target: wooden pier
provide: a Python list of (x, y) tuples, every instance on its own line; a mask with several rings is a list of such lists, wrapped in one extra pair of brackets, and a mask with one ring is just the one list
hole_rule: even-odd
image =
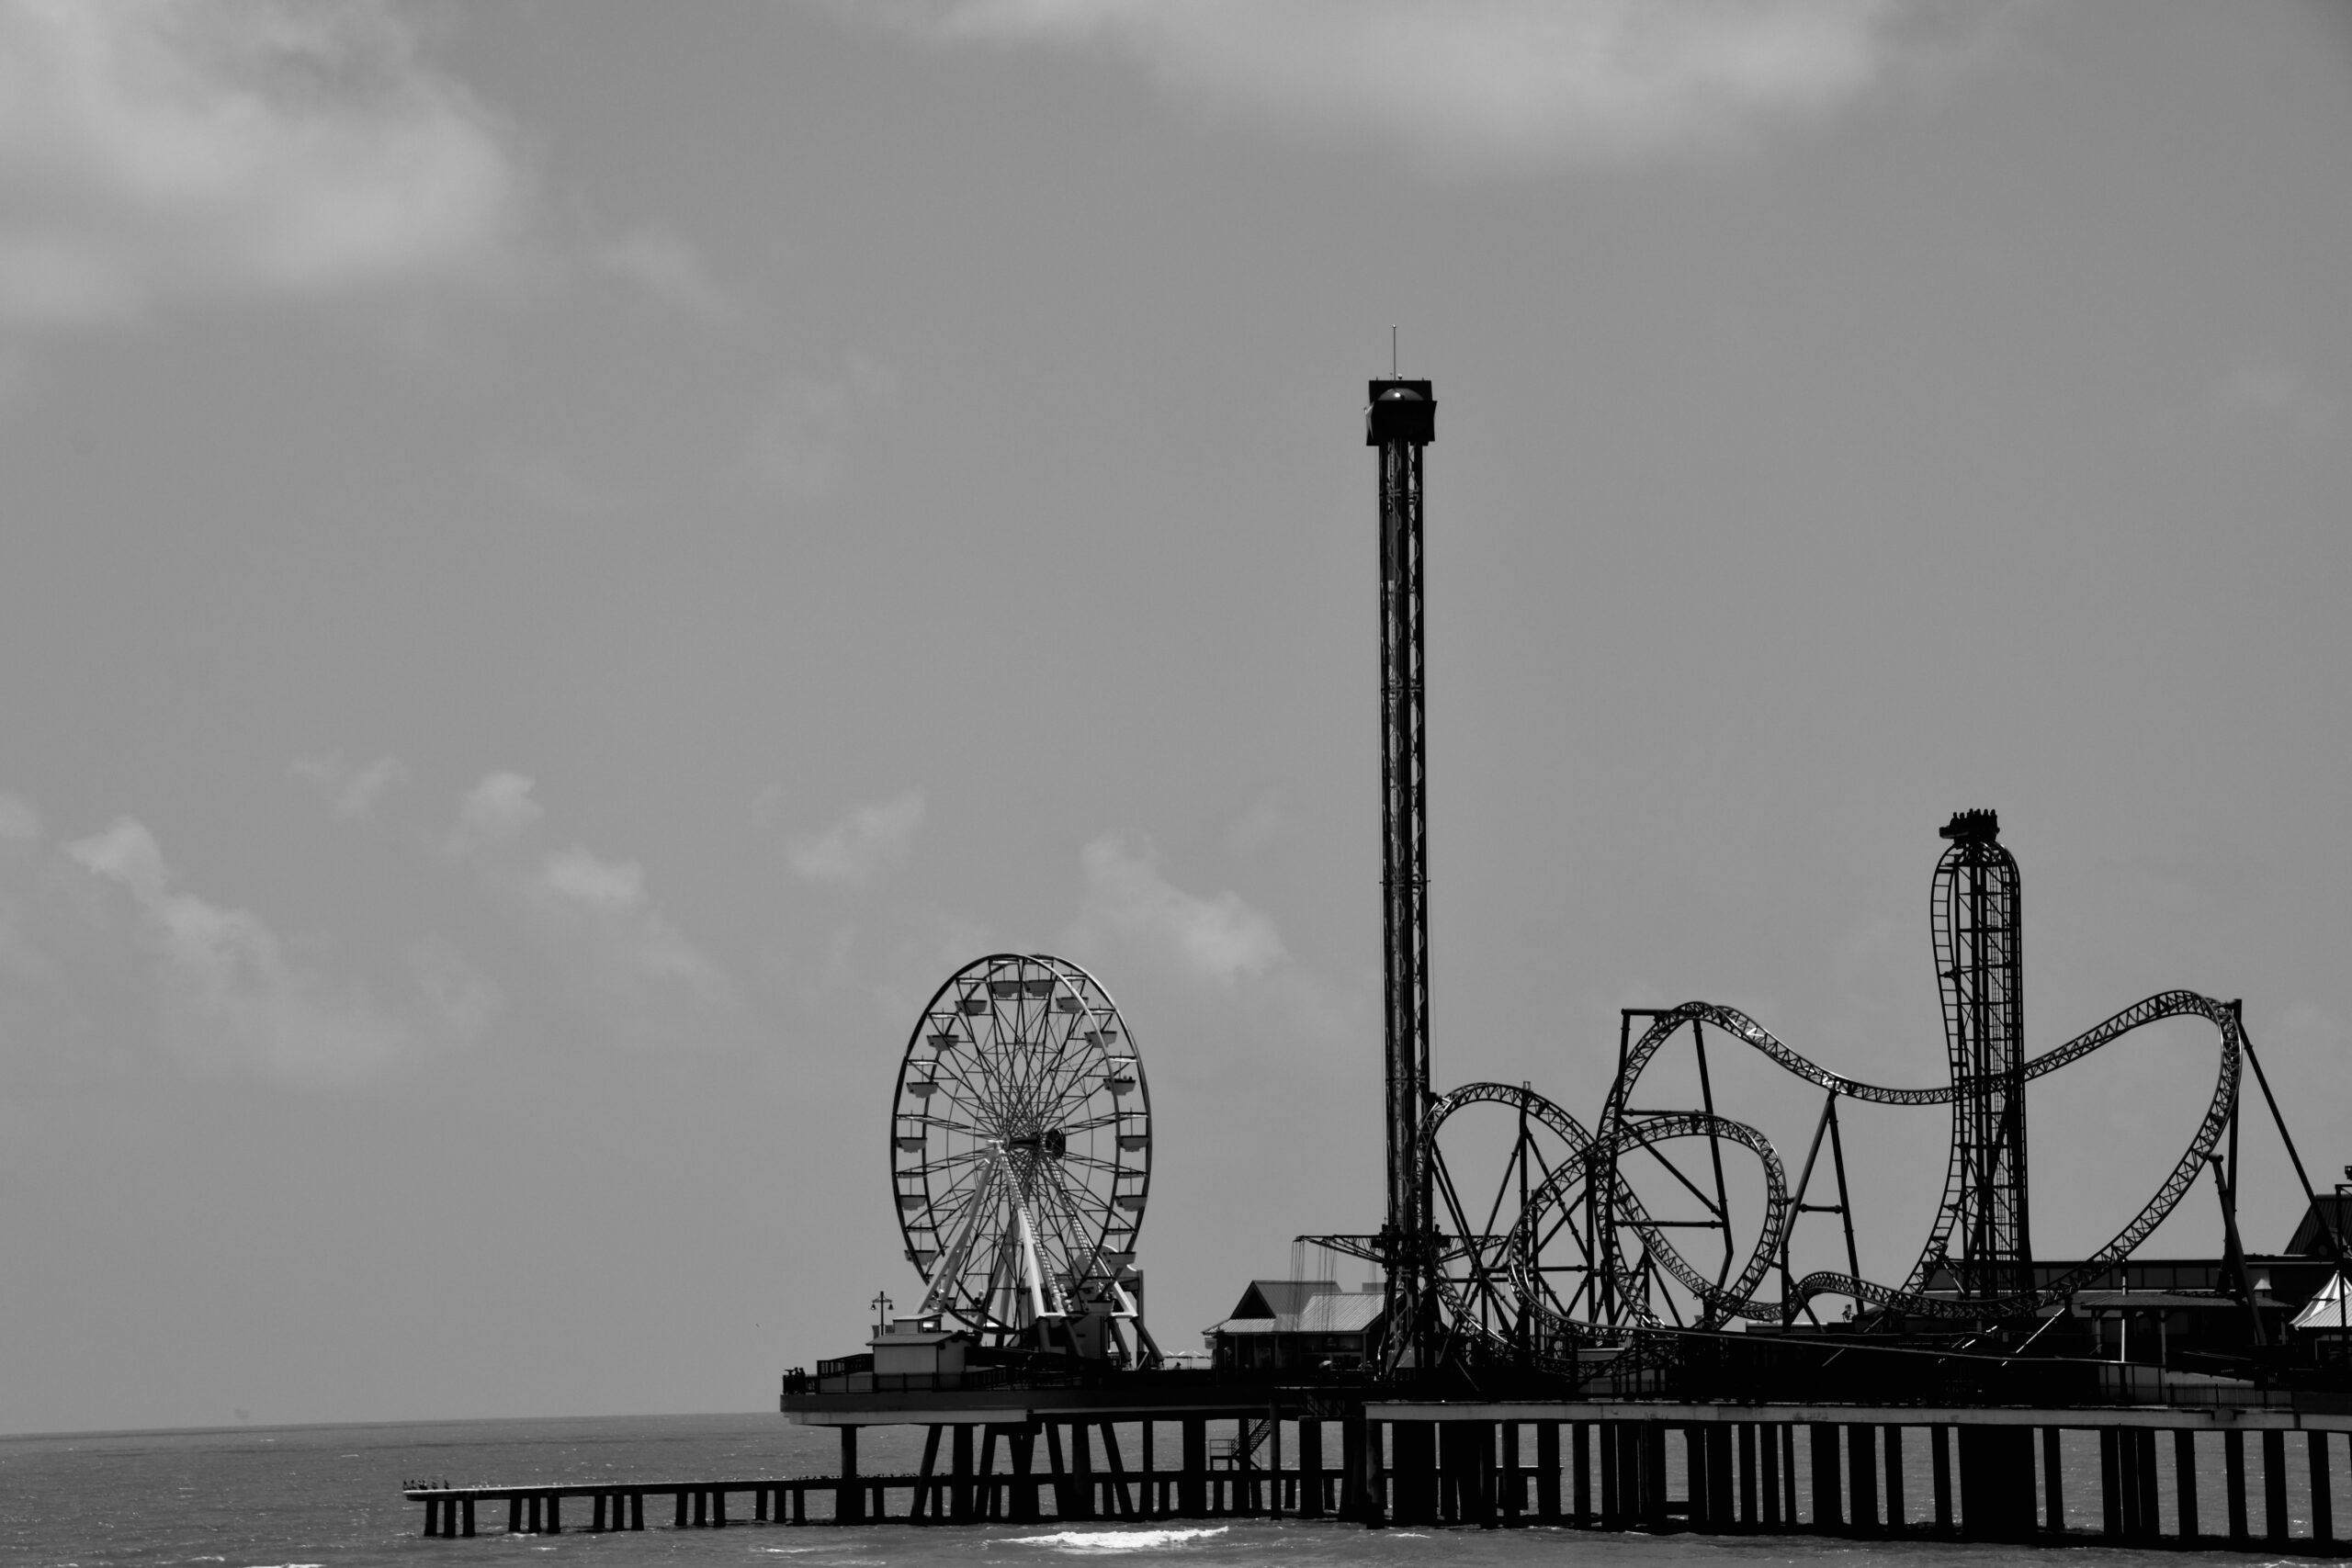
[[(2352, 1409), (2117, 1407), (2060, 1409), (1603, 1402), (1485, 1404), (1371, 1402), (1320, 1418), (1311, 1402), (1213, 1418), (1194, 1414), (1158, 1421), (1180, 1435), (1169, 1466), (1153, 1450), (1154, 1420), (1135, 1410), (989, 1412), (863, 1413), (862, 1422), (838, 1418), (842, 1464), (836, 1475), (415, 1489), (428, 1536), (469, 1536), (498, 1523), (516, 1534), (679, 1528), (878, 1524), (944, 1525), (1254, 1517), (1326, 1517), (1368, 1525), (1546, 1526), (1642, 1532), (1782, 1533), (2060, 1544), (2106, 1543), (2335, 1556), (2352, 1552), (2334, 1529), (2333, 1488), (2352, 1479)], [(856, 1437), (863, 1424), (922, 1424), (928, 1430), (915, 1473), (861, 1474)], [(2061, 1434), (2087, 1433), (2098, 1444), (2097, 1528), (2069, 1526)], [(2300, 1529), (2290, 1509), (2290, 1467), (2303, 1471), (2307, 1502)], [(1911, 1495), (1906, 1453), (1926, 1455), (1928, 1484)]]

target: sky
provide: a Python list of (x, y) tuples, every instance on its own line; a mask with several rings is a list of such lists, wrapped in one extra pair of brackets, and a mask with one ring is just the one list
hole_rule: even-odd
[[(2352, 12), (2321, 3), (1481, 0), (0, 0), (0, 1431), (770, 1408), (780, 1371), (860, 1348), (874, 1297), (920, 1294), (895, 1227), (885, 1127), (902, 1051), (933, 987), (989, 952), (1051, 952), (1086, 965), (1118, 1001), (1146, 1065), (1158, 1137), (1140, 1256), (1155, 1335), (1184, 1348), (1303, 1233), (1375, 1229), (1381, 1189), (1375, 473), (1360, 434), (1364, 380), (1396, 367), (1437, 386), (1427, 536), (1434, 1080), (1528, 1082), (1589, 1122), (1613, 1061), (1620, 1010), (1702, 998), (1740, 1008), (1835, 1071), (1896, 1084), (1945, 1077), (1926, 897), (1949, 814), (1990, 807), (2022, 866), (2028, 1043), (2041, 1051), (2161, 988), (2235, 998), (2318, 1181), (2352, 1158), (2350, 946), (2352, 451)], [(2028, 1123), (2040, 1255), (2098, 1246), (2163, 1179), (2213, 1089), (2211, 1032), (2152, 1029), (2034, 1088)], [(1850, 1107), (1844, 1125), (1865, 1273), (1899, 1280), (1936, 1201), (1948, 1128), (1938, 1111)], [(1796, 1163), (1817, 1105), (1757, 1063), (1716, 1059), (1715, 1097)], [(2282, 1245), (2301, 1205), (2264, 1111), (2249, 1111), (2243, 1211), (2250, 1247)], [(2210, 1257), (2218, 1210), (2200, 1184), (2151, 1249)], [(1499, 1145), (1461, 1123), (1463, 1168)]]

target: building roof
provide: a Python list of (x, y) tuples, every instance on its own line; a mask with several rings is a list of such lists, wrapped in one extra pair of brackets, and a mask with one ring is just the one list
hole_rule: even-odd
[(2075, 1309), (2102, 1311), (2138, 1310), (2242, 1309), (2242, 1303), (2233, 1296), (2217, 1292), (2117, 1290), (2077, 1291), (2070, 1298)]
[(2327, 1257), (2331, 1251), (2323, 1234), (2323, 1226), (2332, 1228), (2335, 1236), (2344, 1237), (2352, 1223), (2352, 1206), (2348, 1206), (2346, 1198), (2334, 1194), (2317, 1195), (2283, 1250), (2290, 1255)]
[(1337, 1281), (1326, 1280), (1258, 1280), (1250, 1281), (1230, 1315), (1236, 1319), (1272, 1318), (1296, 1314), (1314, 1296), (1339, 1292)]
[[(1385, 1315), (1385, 1297), (1380, 1292), (1341, 1292), (1333, 1281), (1253, 1280), (1232, 1316), (1205, 1331), (1211, 1334), (1234, 1335), (1272, 1334), (1359, 1334), (1374, 1329)], [(1279, 1312), (1269, 1310), (1275, 1302), (1286, 1303), (1290, 1309)]]

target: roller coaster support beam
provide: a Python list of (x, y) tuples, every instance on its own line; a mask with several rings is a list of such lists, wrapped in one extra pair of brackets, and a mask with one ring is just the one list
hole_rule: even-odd
[[(1723, 1227), (1724, 1254), (1715, 1282), (1719, 1291), (1729, 1279), (1736, 1251), (1728, 1213), (1728, 1193), (1724, 1173), (1720, 1136), (1711, 1130), (1707, 1136), (1716, 1197), (1714, 1212)], [(1691, 1020), (1691, 1031), (1704, 1114), (1712, 1121), (1715, 1114), (1702, 1029), (1700, 1020)]]
[[(2230, 1291), (2246, 1310), (2251, 1328), (2253, 1343), (2259, 1348), (2267, 1344), (2267, 1335), (2251, 1290), (2236, 1219), (2235, 1183), (2224, 1159), (2217, 1153), (2207, 1156), (2213, 1176), (2222, 1212), (2224, 1242), (2223, 1276)], [(2235, 1144), (2234, 1112), (2232, 1129), (2233, 1149)]]
[(2242, 1021), (2243, 1000), (2233, 1000), (2229, 1005), (2237, 1021), (2247, 1062), (2254, 1067), (2254, 1072), (2310, 1207), (2321, 1219), (2321, 1231), (2335, 1261), (2342, 1263), (2345, 1258), (2343, 1240), (2336, 1229), (2337, 1217), (2331, 1209), (2321, 1206), (2281, 1113)]
[[(1832, 1086), (1826, 1093), (1825, 1101), (1801, 1174), (1789, 1200), (1789, 1219), (1783, 1229), (1781, 1263), (1783, 1324), (1792, 1323), (1799, 1309), (1818, 1324), (1808, 1299), (1795, 1291), (1791, 1260), (1797, 1216), (1804, 1213), (1838, 1213), (1841, 1217), (1850, 1275), (1860, 1279), (1857, 1246), (1842, 1153), (1842, 1142), (1837, 1112), (1838, 1089)], [(1836, 1204), (1807, 1204), (1804, 1200), (1826, 1134), (1830, 1144), (1839, 1199)]]
[(1422, 551), (1424, 448), (1434, 437), (1434, 397), (1430, 382), (1391, 378), (1369, 383), (1365, 442), (1379, 454), (1383, 788), (1387, 1209), (1384, 1229), (1388, 1370), (1427, 1364), (1436, 1331), (1430, 1281), (1435, 1267), (1431, 1191), (1419, 1149), (1420, 1119), (1429, 1100)]

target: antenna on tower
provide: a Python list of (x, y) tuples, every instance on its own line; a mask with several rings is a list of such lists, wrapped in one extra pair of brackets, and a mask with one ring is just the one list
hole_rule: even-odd
[(1397, 326), (1392, 322), (1392, 380), (1398, 377)]

